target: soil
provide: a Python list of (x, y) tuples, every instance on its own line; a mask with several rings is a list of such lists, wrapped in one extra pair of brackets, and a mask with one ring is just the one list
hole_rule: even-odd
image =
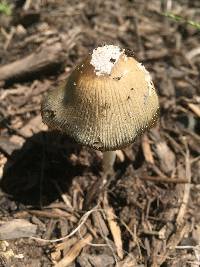
[[(0, 13), (0, 175), (0, 266), (34, 266), (113, 267), (174, 266), (200, 266), (200, 215), (199, 211), (200, 191), (200, 57), (199, 47), (200, 39), (199, 26), (196, 22), (200, 21), (200, 4), (198, 0), (160, 1), (102, 0), (66, 1), (61, 0), (27, 1), (7, 1), (13, 11), (11, 15)], [(101, 186), (102, 168), (102, 153), (77, 144), (72, 140), (59, 132), (49, 131), (42, 121), (40, 113), (40, 106), (43, 95), (65, 81), (72, 69), (93, 49), (101, 44), (114, 44), (126, 49), (139, 61), (143, 63), (150, 72), (159, 95), (160, 105), (160, 118), (156, 126), (138, 138), (131, 146), (118, 151), (113, 173), (109, 178), (109, 183), (102, 192)]]

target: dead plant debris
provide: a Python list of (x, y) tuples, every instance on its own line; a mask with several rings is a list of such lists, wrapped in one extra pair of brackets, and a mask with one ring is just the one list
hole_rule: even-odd
[[(5, 1), (9, 7), (10, 15), (1, 12), (0, 17), (0, 184), (0, 266), (44, 266), (116, 267), (200, 266), (200, 233), (199, 229), (200, 219), (199, 211), (200, 193), (200, 86), (199, 77), (200, 65), (199, 48), (200, 38), (199, 29), (187, 21), (200, 21), (200, 4), (198, 0), (188, 1), (159, 1), (99, 0), (71, 1), (56, 0), (36, 1)], [(95, 194), (102, 170), (102, 154), (79, 146), (70, 139), (55, 132), (48, 132), (41, 120), (40, 107), (42, 96), (64, 81), (77, 63), (81, 62), (85, 55), (95, 47), (104, 43), (117, 44), (131, 52), (136, 59), (143, 62), (151, 74), (160, 98), (160, 121), (156, 127), (137, 140), (133, 145), (117, 152), (115, 171), (101, 201), (96, 204)], [(180, 20), (173, 20), (176, 16), (184, 18)], [(168, 17), (162, 14), (175, 14)]]

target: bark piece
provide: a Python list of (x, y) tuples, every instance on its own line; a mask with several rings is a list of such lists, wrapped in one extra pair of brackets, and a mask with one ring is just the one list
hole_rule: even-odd
[(18, 238), (34, 236), (32, 235), (36, 234), (37, 226), (23, 219), (14, 219), (11, 221), (6, 222), (0, 226), (0, 240), (14, 239)]
[(38, 50), (31, 54), (21, 59), (17, 60), (16, 61), (5, 65), (1, 67), (0, 68), (0, 81), (13, 81), (22, 79), (26, 79), (31, 76), (37, 73), (47, 71), (60, 64), (64, 61), (62, 45), (59, 43), (54, 43), (53, 45), (47, 46), (41, 46)]

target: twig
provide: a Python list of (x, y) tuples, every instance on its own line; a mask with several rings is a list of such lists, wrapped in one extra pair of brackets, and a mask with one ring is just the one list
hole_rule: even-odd
[(107, 193), (105, 192), (103, 200), (104, 207), (108, 222), (113, 238), (114, 242), (116, 246), (117, 254), (121, 260), (123, 257), (123, 248), (121, 236), (121, 230), (119, 226), (115, 220), (115, 217), (114, 210), (109, 206), (107, 197)]
[(30, 7), (31, 5), (32, 0), (26, 0), (23, 6), (23, 10), (27, 11)]
[(58, 239), (50, 240), (34, 237), (31, 237), (31, 239), (33, 239), (37, 241), (48, 242), (52, 243), (61, 241), (65, 240), (69, 238), (78, 232), (80, 228), (84, 225), (91, 213), (95, 211), (98, 211), (97, 206), (95, 207), (84, 214), (81, 218), (77, 227), (69, 234), (68, 235)]
[(188, 202), (190, 193), (191, 183), (191, 171), (190, 160), (189, 151), (186, 141), (185, 143), (186, 150), (185, 159), (185, 171), (187, 182), (184, 187), (184, 193), (182, 203), (179, 210), (176, 220), (176, 222), (178, 225), (182, 224)]
[(180, 246), (176, 246), (176, 249), (200, 249), (200, 246), (199, 245), (195, 246), (187, 245), (184, 245)]
[(7, 35), (7, 37), (6, 41), (4, 45), (4, 50), (7, 50), (15, 33), (15, 31), (16, 31), (14, 27), (11, 27), (10, 33)]
[(66, 194), (63, 193), (60, 187), (56, 181), (53, 181), (54, 185), (55, 183), (56, 188), (58, 191), (60, 195), (63, 200), (63, 201), (69, 209), (73, 210), (73, 208), (69, 200), (66, 195)]
[(173, 183), (177, 184), (186, 183), (187, 185), (188, 181), (187, 179), (179, 179), (163, 178), (151, 176), (141, 176), (140, 179), (145, 180), (157, 182), (162, 183)]
[(144, 156), (146, 161), (151, 164), (154, 164), (154, 160), (152, 152), (150, 145), (150, 142), (148, 136), (145, 134), (142, 138), (142, 147)]
[(189, 230), (190, 228), (188, 224), (178, 227), (180, 228), (176, 231), (176, 233), (171, 236), (167, 244), (167, 248), (165, 252), (161, 255), (159, 257), (157, 261), (157, 262), (159, 265), (159, 266), (163, 264), (168, 256), (171, 250), (175, 249), (185, 235)]

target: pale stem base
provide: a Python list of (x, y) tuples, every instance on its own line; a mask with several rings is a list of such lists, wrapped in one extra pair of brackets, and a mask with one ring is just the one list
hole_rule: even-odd
[(103, 177), (104, 175), (103, 183), (105, 184), (107, 181), (107, 175), (112, 174), (113, 170), (113, 166), (116, 158), (116, 152), (114, 151), (105, 151), (107, 152), (103, 152)]

